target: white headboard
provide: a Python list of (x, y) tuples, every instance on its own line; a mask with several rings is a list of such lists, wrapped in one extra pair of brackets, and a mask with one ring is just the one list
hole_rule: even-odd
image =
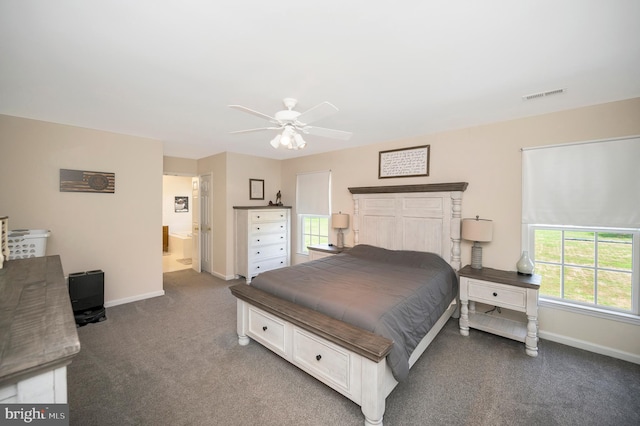
[(359, 187), (349, 188), (354, 200), (354, 210), (353, 227), (355, 244), (367, 244), (394, 250), (411, 250), (437, 253), (449, 263), (455, 270), (459, 270), (461, 265), (460, 252), (460, 234), (462, 193), (467, 188), (468, 182), (453, 183), (367, 187)]

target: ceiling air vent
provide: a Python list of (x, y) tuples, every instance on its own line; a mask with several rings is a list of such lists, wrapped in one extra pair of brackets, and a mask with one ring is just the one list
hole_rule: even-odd
[(543, 92), (535, 93), (523, 96), (523, 100), (531, 100), (548, 96), (560, 94), (566, 92), (566, 89), (562, 88)]

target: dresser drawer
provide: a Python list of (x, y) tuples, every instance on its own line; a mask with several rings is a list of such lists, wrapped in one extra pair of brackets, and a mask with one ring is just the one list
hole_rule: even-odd
[(287, 216), (286, 212), (281, 210), (279, 211), (268, 211), (254, 211), (250, 212), (249, 219), (252, 224), (257, 223), (265, 222), (282, 221), (286, 221)]
[(279, 222), (255, 223), (251, 223), (251, 230), (252, 234), (267, 233), (286, 233), (287, 225), (286, 221), (277, 221)]
[(250, 236), (249, 243), (249, 247), (254, 247), (272, 244), (282, 243), (287, 241), (287, 236), (286, 232), (281, 232), (283, 233), (272, 234), (258, 235), (254, 235)]
[(263, 260), (253, 262), (250, 266), (249, 271), (251, 276), (255, 276), (260, 273), (279, 268), (286, 266), (288, 266), (288, 259), (287, 256), (285, 256)]
[(286, 255), (287, 251), (286, 243), (281, 244), (271, 245), (259, 247), (252, 247), (249, 254), (254, 261), (260, 260), (273, 257)]
[(284, 356), (286, 355), (286, 344), (285, 323), (286, 322), (250, 305), (248, 312), (248, 334), (253, 338), (274, 351)]
[(526, 307), (526, 289), (494, 283), (469, 279), (468, 282), (468, 298), (474, 300), (490, 304), (490, 305), (499, 306), (520, 311), (524, 311)]
[(351, 385), (350, 381), (351, 373), (351, 361), (349, 353), (343, 349), (325, 340), (310, 334), (301, 329), (294, 327), (293, 336), (293, 362), (312, 375), (317, 377), (324, 382), (335, 387), (339, 390), (347, 393), (351, 393)]

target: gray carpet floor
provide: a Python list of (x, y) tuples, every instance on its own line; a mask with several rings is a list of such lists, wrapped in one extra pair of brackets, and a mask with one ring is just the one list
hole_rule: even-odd
[[(358, 406), (254, 342), (244, 347), (238, 345), (235, 329), (237, 304), (227, 287), (240, 281), (227, 282), (188, 269), (164, 274), (165, 296), (108, 308), (106, 321), (78, 328), (82, 350), (68, 368), (70, 425), (363, 425), (363, 417)], [(413, 368), (408, 379), (398, 385), (387, 399), (384, 425), (640, 425), (640, 366), (547, 341), (541, 339), (539, 357), (527, 357), (521, 343), (473, 330), (468, 338), (459, 334), (456, 320), (451, 319)]]

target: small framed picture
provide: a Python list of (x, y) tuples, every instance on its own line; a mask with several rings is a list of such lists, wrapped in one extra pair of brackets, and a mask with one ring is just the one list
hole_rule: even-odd
[(188, 196), (175, 196), (175, 205), (174, 203), (176, 213), (181, 212), (188, 212), (189, 210)]
[(250, 191), (250, 200), (264, 200), (264, 179), (249, 179)]

